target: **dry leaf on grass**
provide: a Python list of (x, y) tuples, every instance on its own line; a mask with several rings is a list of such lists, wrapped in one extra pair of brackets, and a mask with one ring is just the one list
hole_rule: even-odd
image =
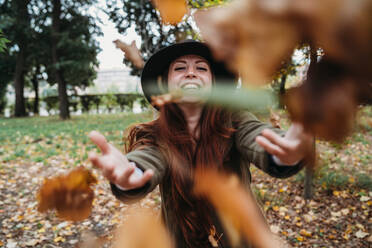
[(141, 209), (135, 208), (129, 216), (129, 217), (123, 224), (123, 226), (119, 227), (116, 231), (114, 248), (170, 248), (174, 247), (172, 243), (169, 235), (159, 216), (155, 214), (150, 210)]
[(97, 182), (96, 178), (88, 170), (83, 167), (76, 168), (66, 175), (61, 175), (50, 179), (46, 179), (39, 191), (37, 197), (39, 204), (37, 209), (41, 212), (45, 212), (48, 210), (56, 209), (59, 217), (66, 220), (79, 221), (88, 218), (91, 212), (93, 199), (94, 199), (94, 191), (89, 187)]
[(152, 0), (153, 3), (155, 7), (159, 10), (161, 17), (161, 19), (164, 24), (168, 24), (175, 25), (180, 22), (181, 22), (183, 17), (186, 15), (188, 11), (187, 2), (186, 0)]
[(196, 194), (205, 196), (216, 208), (228, 234), (231, 242), (233, 246), (238, 244), (240, 241), (240, 235), (243, 235), (246, 240), (258, 247), (264, 248), (275, 247), (283, 247), (284, 245), (271, 233), (269, 228), (251, 193), (244, 189), (236, 176), (229, 176), (225, 174), (221, 174), (213, 170), (200, 170), (196, 172), (195, 179), (195, 186), (194, 190)]
[(122, 50), (125, 54), (125, 57), (130, 61), (134, 64), (133, 65), (139, 69), (142, 69), (145, 63), (144, 62), (141, 53), (137, 47), (135, 41), (132, 41), (132, 43), (130, 45), (125, 43), (120, 40), (116, 40), (112, 42), (116, 45), (116, 48), (118, 48)]

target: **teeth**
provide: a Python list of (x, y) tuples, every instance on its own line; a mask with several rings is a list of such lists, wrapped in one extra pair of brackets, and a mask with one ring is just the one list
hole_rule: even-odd
[(194, 84), (186, 84), (181, 87), (184, 89), (199, 89), (200, 87), (198, 85)]

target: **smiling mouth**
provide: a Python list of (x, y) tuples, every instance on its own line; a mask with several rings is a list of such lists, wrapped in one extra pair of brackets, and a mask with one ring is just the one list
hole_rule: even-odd
[(194, 83), (186, 83), (182, 85), (181, 88), (181, 89), (186, 90), (197, 90), (201, 88), (202, 87), (198, 84)]

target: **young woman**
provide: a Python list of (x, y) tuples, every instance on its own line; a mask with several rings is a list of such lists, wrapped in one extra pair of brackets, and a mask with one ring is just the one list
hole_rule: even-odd
[[(298, 172), (304, 166), (301, 161), (312, 142), (311, 136), (304, 133), (301, 126), (293, 124), (285, 134), (284, 133), (260, 122), (248, 112), (240, 111), (229, 111), (219, 107), (206, 105), (203, 101), (191, 96), (184, 96), (175, 103), (167, 103), (159, 109), (159, 116), (156, 120), (136, 126), (130, 131), (125, 155), (113, 146), (98, 132), (90, 132), (90, 139), (102, 150), (102, 155), (90, 154), (89, 158), (96, 167), (100, 168), (105, 177), (111, 182), (112, 191), (117, 198), (125, 202), (130, 202), (140, 199), (159, 185), (162, 199), (162, 216), (178, 247), (212, 247), (208, 239), (212, 229), (216, 229), (219, 236), (224, 231), (212, 206), (205, 200), (192, 194), (193, 182), (193, 171), (199, 167), (210, 167), (236, 174), (249, 191), (251, 178), (249, 167), (251, 162), (273, 177), (288, 177)], [(153, 55), (146, 64), (142, 72), (141, 83), (145, 95), (149, 101), (151, 96), (174, 90), (182, 90), (191, 92), (200, 90), (213, 91), (213, 85), (229, 82), (233, 84), (236, 80), (223, 64), (214, 60), (209, 49), (205, 44), (194, 41), (187, 41), (166, 47)], [(219, 247), (229, 247), (226, 233), (219, 242)], [(246, 243), (240, 247), (249, 247)]]

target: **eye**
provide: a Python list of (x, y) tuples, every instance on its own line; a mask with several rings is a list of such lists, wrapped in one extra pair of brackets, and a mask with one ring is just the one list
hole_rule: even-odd
[(208, 71), (208, 69), (204, 67), (197, 67), (198, 70), (204, 71)]
[(187, 67), (177, 67), (173, 70), (178, 71), (180, 71), (185, 69)]

